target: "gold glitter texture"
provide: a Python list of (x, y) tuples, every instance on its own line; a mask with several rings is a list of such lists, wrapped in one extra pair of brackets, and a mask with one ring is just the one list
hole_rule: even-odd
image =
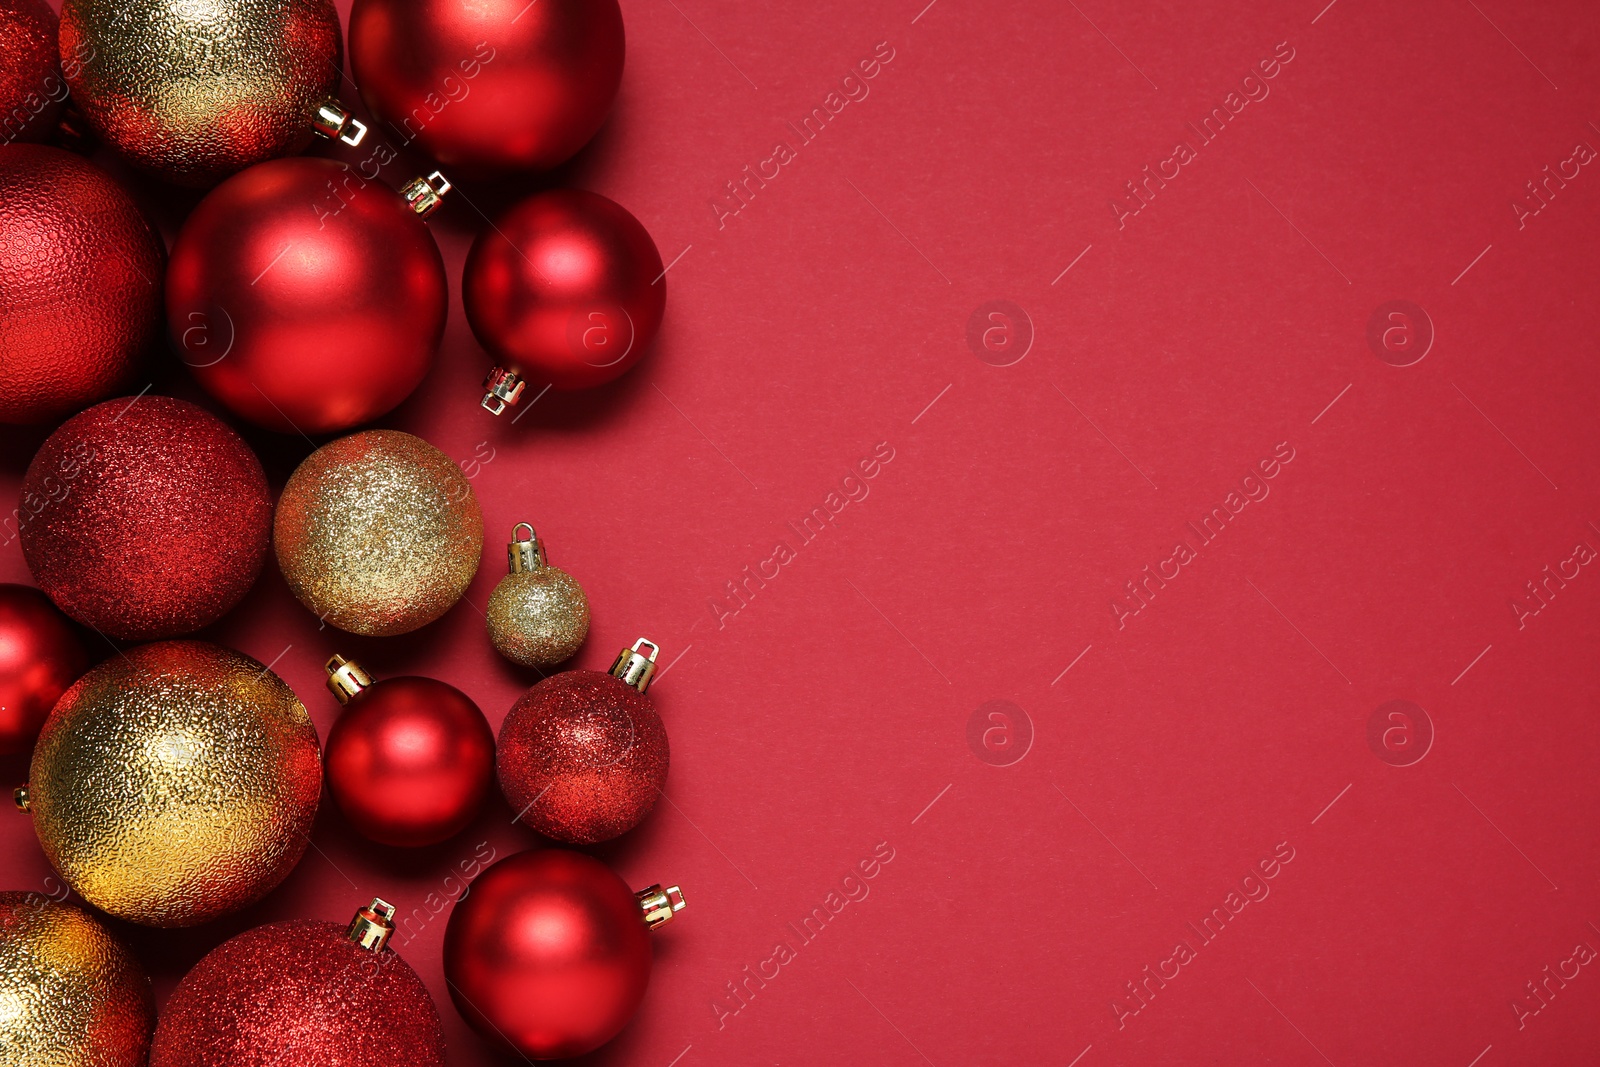
[(487, 603), (486, 620), (491, 641), (499, 653), (515, 663), (539, 669), (549, 669), (570, 658), (586, 640), (590, 619), (589, 601), (578, 582), (565, 571), (541, 562), (531, 569), (514, 571), (500, 580)]
[(442, 616), (462, 596), (476, 573), (482, 550), (483, 528), (481, 511), (471, 485), (457, 465), (437, 449), (413, 435), (391, 430), (370, 430), (335, 440), (308, 456), (292, 474), (280, 498), (274, 526), (274, 543), (280, 567), (295, 597), (329, 625), (360, 635), (387, 636), (410, 632)]

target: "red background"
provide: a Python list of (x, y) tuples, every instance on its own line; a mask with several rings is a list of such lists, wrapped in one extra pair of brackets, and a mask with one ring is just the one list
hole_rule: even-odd
[[(1600, 950), (1595, 719), (1600, 580), (1587, 566), (1520, 628), (1510, 601), (1583, 542), (1600, 549), (1593, 300), (1600, 180), (1587, 166), (1521, 227), (1511, 202), (1581, 141), (1596, 146), (1597, 28), (1592, 5), (1453, 0), (1134, 5), (861, 0), (765, 5), (719, 0), (625, 0), (629, 61), (613, 119), (557, 181), (603, 191), (639, 215), (671, 263), (666, 327), (651, 357), (613, 388), (543, 397), (516, 423), (477, 408), (485, 367), (454, 293), (445, 346), (427, 383), (384, 424), (421, 434), (472, 469), (491, 536), (468, 600), (421, 633), (382, 642), (320, 630), (272, 568), (242, 606), (206, 635), (275, 665), (326, 732), (336, 713), (319, 665), (334, 650), (356, 655), (377, 675), (424, 672), (464, 688), (496, 723), (531, 680), (492, 653), (480, 618), (513, 523), (530, 519), (594, 602), (594, 631), (575, 664), (598, 668), (641, 633), (660, 641), (669, 667), (654, 689), (676, 757), (665, 800), (643, 828), (599, 852), (633, 884), (681, 882), (690, 907), (657, 936), (656, 978), (640, 1016), (594, 1063), (1155, 1064), (1578, 1064), (1600, 1057), (1600, 968), (1585, 967), (1520, 1027), (1512, 1002), (1583, 943)], [(459, 839), (415, 855), (366, 845), (325, 805), (305, 860), (281, 888), (248, 912), (192, 932), (121, 929), (165, 992), (206, 949), (245, 926), (295, 915), (340, 920), (375, 893), (426, 916), (482, 841), (500, 856), (541, 844), (499, 802)], [(1295, 451), (1269, 487), (1120, 629), (1110, 603), (1282, 441)], [(1295, 58), (1122, 229), (1109, 203), (1283, 42)], [(886, 40), (895, 58), (722, 228), (711, 201)], [(1283, 842), (1295, 858), (1138, 1013), (1127, 989)], [(444, 913), (396, 939), (438, 998), (455, 1065), (503, 1063), (453, 1012), (439, 971)], [(1366, 341), (1374, 308), (1400, 298), (1425, 308), (1437, 337), (1420, 363), (1391, 367)], [(1394, 698), (1425, 708), (1437, 737), (1420, 763), (1392, 767), (1368, 744), (1368, 719)], [(991, 299), (1019, 305), (1036, 335), (1022, 360), (997, 368), (968, 347), (968, 318)], [(517, 191), (463, 186), (433, 222), (456, 288), (472, 233)], [(1014, 701), (1031, 721), (1032, 748), (1003, 768), (968, 744), (968, 719), (988, 700)], [(894, 456), (825, 533), (803, 546), (789, 529), (882, 441)], [(812, 944), (789, 930), (882, 841), (895, 855)], [(0, 885), (44, 890), (55, 885), (22, 817), (1, 820)], [(708, 602), (781, 540), (798, 556), (721, 624)], [(783, 939), (799, 952), (734, 1014), (713, 1007)], [(277, 488), (309, 444), (250, 432)], [(170, 239), (193, 198), (134, 181)], [(7, 434), (6, 493), (42, 434)], [(177, 362), (164, 355), (155, 390), (197, 397)], [(0, 553), (0, 579), (29, 580), (15, 541)], [(429, 168), (412, 159), (384, 170), (391, 186)]]

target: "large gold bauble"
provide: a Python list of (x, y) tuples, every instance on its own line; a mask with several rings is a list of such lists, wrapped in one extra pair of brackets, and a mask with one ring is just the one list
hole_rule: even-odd
[(96, 921), (80, 909), (53, 901), (35, 893), (0, 892), (0, 1067), (144, 1067), (154, 1014), (149, 981), (130, 952)]
[(86, 674), (63, 695), (43, 727), (33, 757), (26, 803), (47, 859), (86, 901), (117, 917), (153, 927), (196, 925), (249, 905), (285, 879), (305, 850), (320, 796), (321, 760), (316, 731), (303, 705), (286, 684), (254, 658), (199, 641), (169, 641), (138, 647), (113, 657)]
[(410, 632), (440, 617), (460, 599), (475, 576), (482, 552), (483, 526), (480, 507), (469, 481), (449, 457), (416, 436), (393, 430), (369, 430), (335, 440), (313, 452), (294, 470), (280, 498), (274, 522), (274, 544), (280, 567), (295, 597), (327, 624), (360, 635), (388, 636)]

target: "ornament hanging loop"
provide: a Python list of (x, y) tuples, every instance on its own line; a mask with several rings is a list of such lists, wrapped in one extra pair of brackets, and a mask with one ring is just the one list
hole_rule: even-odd
[(347, 939), (363, 948), (374, 953), (382, 952), (394, 930), (393, 920), (396, 910), (394, 906), (380, 898), (374, 897), (370, 905), (359, 908), (346, 931)]
[(317, 134), (329, 139), (337, 139), (351, 146), (359, 146), (363, 141), (368, 129), (367, 125), (355, 117), (336, 100), (329, 99), (318, 106), (312, 116), (312, 126)]
[[(646, 692), (656, 669), (656, 661), (659, 654), (659, 646), (651, 640), (641, 637), (632, 647), (622, 650), (609, 672), (613, 676), (642, 693)], [(648, 656), (640, 651), (641, 646), (648, 646), (649, 650)]]
[(357, 695), (374, 684), (373, 678), (362, 668), (360, 664), (341, 655), (336, 654), (328, 659), (325, 664), (325, 670), (328, 676), (325, 684), (341, 705), (345, 705)]
[(415, 214), (424, 219), (428, 218), (440, 205), (444, 197), (453, 187), (449, 180), (439, 171), (435, 171), (424, 177), (417, 177), (408, 182), (401, 188), (400, 193)]
[(680, 887), (676, 885), (664, 888), (659, 883), (640, 891), (635, 894), (641, 908), (646, 925), (653, 930), (671, 921), (687, 904)]
[[(508, 560), (509, 572), (513, 574), (534, 570), (548, 564), (546, 552), (531, 524), (522, 521), (513, 528), (512, 540), (508, 546)], [(527, 529), (527, 537), (519, 537), (519, 531)]]
[(518, 374), (496, 366), (490, 372), (483, 385), (486, 393), (481, 402), (481, 406), (492, 414), (499, 416), (509, 406), (513, 406), (518, 402), (526, 384)]

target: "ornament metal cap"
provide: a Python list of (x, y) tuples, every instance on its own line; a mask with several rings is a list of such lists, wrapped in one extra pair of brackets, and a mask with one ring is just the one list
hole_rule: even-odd
[(375, 896), (370, 904), (358, 909), (346, 932), (346, 938), (366, 950), (376, 953), (382, 952), (394, 930), (393, 917), (396, 911), (395, 906)]
[(643, 914), (644, 920), (649, 928), (654, 929), (669, 922), (687, 905), (680, 887), (676, 885), (664, 888), (658, 883), (635, 893)]
[(436, 170), (425, 177), (416, 177), (401, 187), (400, 193), (415, 214), (424, 219), (428, 218), (441, 204), (444, 196), (452, 189), (452, 185), (441, 172)]
[(30, 786), (26, 783), (13, 789), (13, 801), (15, 806), (20, 813), (27, 814), (31, 812)]
[(328, 675), (325, 684), (341, 705), (348, 704), (351, 699), (374, 684), (373, 678), (356, 662), (336, 653), (325, 662), (325, 670)]
[(510, 406), (514, 406), (520, 398), (526, 383), (518, 374), (500, 367), (493, 367), (482, 385), (486, 391), (480, 405), (492, 414), (499, 416)]
[[(546, 552), (531, 524), (522, 521), (513, 528), (512, 540), (508, 546), (508, 560), (509, 572), (513, 574), (537, 569), (548, 564)], [(524, 528), (529, 532), (526, 538), (518, 537), (518, 531)]]
[(367, 125), (352, 115), (338, 100), (330, 98), (319, 105), (313, 114), (311, 122), (316, 133), (322, 137), (339, 140), (352, 146), (361, 145), (368, 130)]
[[(623, 649), (608, 673), (642, 693), (646, 691), (656, 670), (656, 660), (659, 654), (659, 646), (651, 640), (641, 637), (632, 647)], [(641, 645), (648, 646), (650, 650), (648, 656), (639, 651)]]

